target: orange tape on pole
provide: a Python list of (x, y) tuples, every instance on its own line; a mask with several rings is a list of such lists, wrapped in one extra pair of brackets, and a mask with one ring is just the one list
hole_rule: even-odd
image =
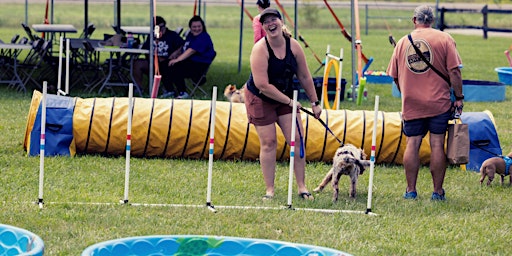
[[(298, 34), (299, 40), (303, 42), (305, 47), (305, 48), (309, 48), (317, 62), (319, 62), (319, 64), (323, 65), (322, 61), (309, 45), (298, 31)], [(283, 6), (280, 4), (279, 0), (275, 0), (276, 3), (281, 11), (285, 16), (286, 18), (290, 23), (292, 27), (296, 27), (295, 26), (292, 20), (285, 10)]]
[[(244, 7), (243, 9), (244, 13), (248, 16), (251, 21), (254, 19), (254, 18), (246, 8)], [(237, 2), (241, 7), (242, 5), (242, 3), (238, 0), (237, 1)]]
[[(349, 42), (353, 42), (352, 39), (352, 37), (346, 32), (345, 28), (333, 10), (328, 3), (327, 0), (324, 0), (324, 2), (327, 7), (334, 18), (341, 29), (341, 31), (344, 36)], [(361, 52), (361, 56), (362, 58), (365, 62), (366, 63), (368, 62), (368, 58)], [(358, 25), (355, 27), (359, 27)], [(356, 5), (355, 2), (354, 5)]]

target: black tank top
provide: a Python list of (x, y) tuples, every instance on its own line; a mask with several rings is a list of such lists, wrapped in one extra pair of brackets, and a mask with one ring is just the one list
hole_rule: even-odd
[[(290, 46), (290, 38), (285, 36), (286, 44), (286, 55), (284, 59), (278, 59), (275, 55), (265, 36), (265, 40), (269, 54), (268, 65), (267, 71), (269, 83), (275, 86), (279, 90), (289, 97), (293, 97), (293, 78), (296, 73), (297, 67), (297, 63)], [(268, 102), (276, 103), (276, 101), (267, 97), (260, 92), (255, 85), (252, 72), (247, 83), (247, 88), (254, 94), (259, 97)]]

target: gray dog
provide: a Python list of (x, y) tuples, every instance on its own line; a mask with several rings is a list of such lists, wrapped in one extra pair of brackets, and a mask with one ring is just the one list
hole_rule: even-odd
[(346, 144), (337, 149), (333, 158), (333, 165), (317, 188), (314, 189), (314, 192), (319, 192), (323, 190), (328, 183), (332, 180), (333, 191), (333, 203), (338, 200), (339, 189), (338, 185), (341, 175), (350, 175), (351, 183), (349, 194), (351, 198), (356, 198), (356, 187), (358, 178), (370, 164), (370, 160), (366, 160), (366, 155), (362, 149), (358, 148), (351, 144)]
[[(512, 152), (506, 156), (500, 157), (493, 157), (488, 159), (483, 162), (480, 170), (481, 176), (480, 181), (481, 185), (484, 181), (486, 176), (488, 177), (487, 185), (490, 185), (493, 180), (496, 173), (501, 176), (500, 184), (504, 184), (504, 177), (510, 174), (510, 169), (512, 165)], [(512, 185), (512, 176), (510, 176), (510, 181), (509, 185)]]

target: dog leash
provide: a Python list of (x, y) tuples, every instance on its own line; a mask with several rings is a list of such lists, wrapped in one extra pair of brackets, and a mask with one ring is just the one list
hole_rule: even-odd
[(299, 122), (297, 118), (296, 120), (296, 124), (298, 129), (297, 129), (299, 133), (300, 139), (300, 158), (304, 158), (305, 153), (304, 146), (303, 137), (301, 131), (299, 127)]
[(300, 110), (304, 111), (305, 113), (314, 117), (325, 127), (328, 132), (333, 135), (340, 144), (341, 145), (345, 144), (333, 133), (333, 132), (322, 119), (318, 118), (318, 120), (315, 116), (314, 113), (313, 113), (306, 109), (302, 107), (300, 107)]
[(504, 157), (504, 156), (493, 152), (484, 148), (477, 143), (473, 142), (470, 142), (470, 144), (481, 150), (486, 152), (494, 156), (499, 157)]

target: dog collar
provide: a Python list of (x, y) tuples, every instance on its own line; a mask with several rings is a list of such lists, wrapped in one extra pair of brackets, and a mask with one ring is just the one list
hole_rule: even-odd
[(509, 175), (510, 174), (509, 169), (511, 167), (512, 163), (512, 158), (511, 158), (507, 156), (504, 156), (502, 157), (505, 162), (506, 165), (505, 170), (505, 176)]

